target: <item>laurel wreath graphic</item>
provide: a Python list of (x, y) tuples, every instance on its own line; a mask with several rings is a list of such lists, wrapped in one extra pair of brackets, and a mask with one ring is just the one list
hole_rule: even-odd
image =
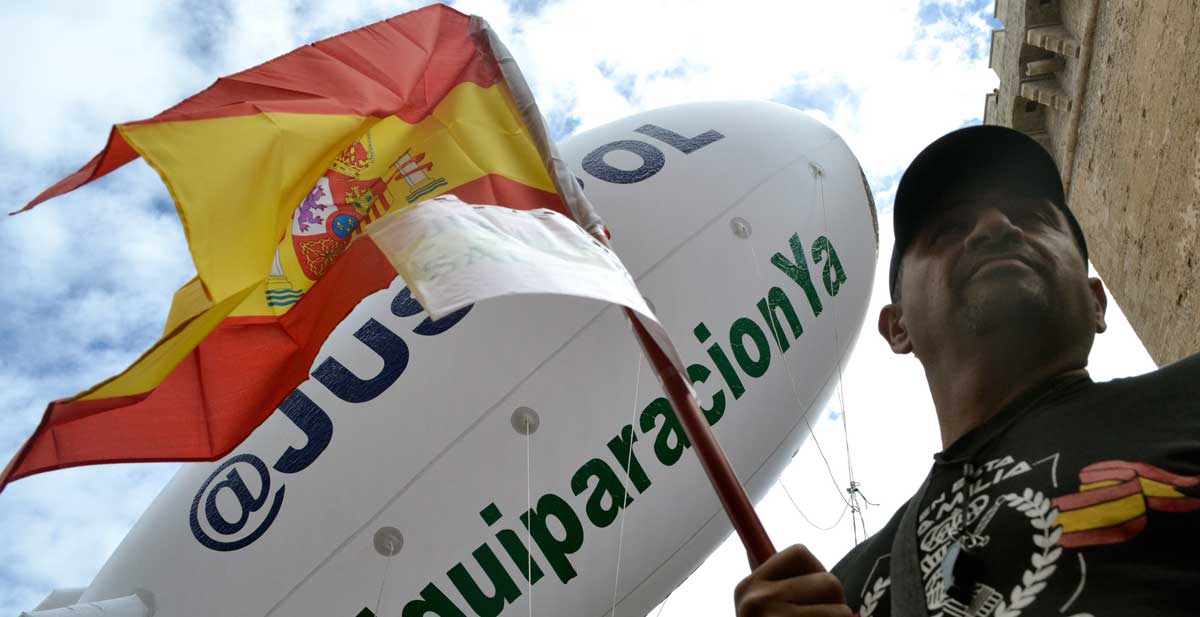
[(1022, 576), (1022, 582), (1014, 587), (1007, 602), (1003, 600), (997, 607), (994, 617), (1018, 617), (1024, 609), (1030, 605), (1047, 585), (1047, 579), (1053, 574), (1057, 567), (1055, 563), (1064, 551), (1057, 544), (1063, 532), (1063, 527), (1055, 525), (1059, 510), (1050, 507), (1051, 503), (1041, 492), (1026, 488), (1020, 496), (1013, 492), (1003, 496), (999, 499), (1027, 516), (1035, 530), (1033, 541), (1036, 547), (1041, 549), (1041, 553), (1035, 552), (1031, 557), (1031, 567), (1025, 570)]
[(859, 615), (861, 617), (869, 617), (873, 614), (886, 590), (890, 587), (890, 577), (882, 577), (876, 579), (872, 590), (864, 594), (862, 604)]

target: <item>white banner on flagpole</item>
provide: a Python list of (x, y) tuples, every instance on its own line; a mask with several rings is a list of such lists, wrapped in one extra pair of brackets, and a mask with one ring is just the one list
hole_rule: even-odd
[(683, 370), (676, 350), (619, 258), (567, 217), (548, 209), (521, 211), (493, 205), (470, 205), (448, 194), (384, 217), (369, 226), (366, 230), (408, 284), (417, 300), (436, 319), (484, 299), (521, 294), (556, 294), (590, 298), (626, 306), (639, 314), (643, 323), (667, 353), (674, 364)]

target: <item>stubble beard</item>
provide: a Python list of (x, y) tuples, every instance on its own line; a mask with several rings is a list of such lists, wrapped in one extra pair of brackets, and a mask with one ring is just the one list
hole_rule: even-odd
[(1027, 345), (1031, 337), (1040, 337), (1047, 333), (1046, 328), (1055, 320), (1047, 282), (1038, 275), (1028, 273), (1013, 281), (969, 281), (962, 294), (958, 316), (962, 330), (976, 337), (1005, 336), (1008, 345)]

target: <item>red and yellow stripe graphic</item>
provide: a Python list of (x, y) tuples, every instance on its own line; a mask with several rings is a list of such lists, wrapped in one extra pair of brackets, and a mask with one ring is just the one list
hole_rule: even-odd
[(364, 296), (388, 286), (397, 272), (362, 229), (375, 219), (447, 192), (469, 203), (497, 204), (517, 209), (550, 208), (567, 213), (489, 48), (471, 35), (469, 17), (437, 4), (304, 47), (249, 70), (217, 80), (216, 84), (150, 119), (115, 126), (104, 150), (85, 166), (39, 195), (25, 209), (97, 179), (140, 155), (162, 176), (181, 218), (198, 276), (176, 293), (162, 338), (126, 371), (74, 397), (51, 402), (37, 430), (0, 476), (0, 490), (11, 480), (51, 469), (105, 462), (216, 459), (233, 449), (304, 379), (323, 340)]
[(1200, 486), (1200, 477), (1174, 474), (1143, 462), (1115, 461), (1096, 462), (1080, 471), (1080, 492), (1055, 498), (1051, 504), (1060, 511), (1056, 520), (1063, 528), (1063, 534), (1058, 544), (1065, 547), (1090, 546), (1123, 542), (1140, 534), (1146, 527), (1148, 510), (1171, 512), (1183, 512), (1200, 510), (1200, 499), (1180, 491)]

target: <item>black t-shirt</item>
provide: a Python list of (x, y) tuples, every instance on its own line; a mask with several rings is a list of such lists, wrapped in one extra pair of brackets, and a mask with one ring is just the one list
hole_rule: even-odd
[[(1031, 616), (1200, 615), (1200, 355), (1196, 355), (1146, 375), (1097, 384), (1085, 377), (1060, 378), (1030, 393), (937, 455), (917, 520), (917, 550), (929, 616)], [(903, 506), (884, 529), (852, 550), (833, 570), (844, 586), (850, 607), (861, 617), (890, 615), (892, 543), (904, 511)], [(941, 562), (956, 543), (970, 543), (972, 537), (983, 545), (970, 551), (966, 593), (946, 594)]]

